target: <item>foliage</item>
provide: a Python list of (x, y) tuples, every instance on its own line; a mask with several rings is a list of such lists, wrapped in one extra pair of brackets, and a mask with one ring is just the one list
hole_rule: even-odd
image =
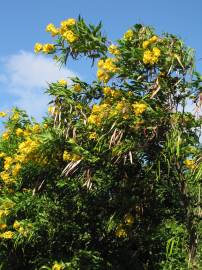
[(59, 29), (50, 23), (46, 29), (55, 38), (53, 44), (36, 43), (35, 52), (49, 54), (61, 64), (66, 64), (69, 57), (77, 60), (82, 56), (92, 59), (92, 65), (96, 61), (98, 66), (97, 79), (89, 84), (76, 77), (69, 86), (65, 79), (49, 84), (47, 92), (52, 98), (48, 114), (40, 124), (29, 118), (25, 112), (15, 107), (8, 115), (0, 111), (0, 117), (6, 117), (5, 128), (0, 141), (0, 269), (51, 269), (55, 270), (68, 269), (180, 269), (202, 269), (201, 247), (201, 236), (202, 231), (201, 188), (202, 170), (200, 137), (201, 117), (185, 111), (187, 100), (194, 100), (199, 111), (202, 87), (202, 77), (194, 68), (194, 53), (177, 36), (166, 34), (157, 36), (152, 28), (137, 24), (130, 29), (118, 40), (116, 45), (110, 43), (101, 32), (101, 23), (97, 26), (87, 25), (80, 16), (78, 20), (70, 19), (63, 21)]

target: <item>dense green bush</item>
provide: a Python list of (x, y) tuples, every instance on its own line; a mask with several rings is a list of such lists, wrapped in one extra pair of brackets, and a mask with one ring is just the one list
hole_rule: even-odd
[(72, 82), (69, 86), (65, 80), (49, 84), (47, 91), (52, 99), (49, 109), (49, 116), (45, 117), (41, 123), (37, 123), (23, 111), (15, 108), (7, 115), (1, 111), (0, 116), (5, 118), (5, 130), (0, 140), (0, 270), (29, 269), (51, 269), (55, 270), (68, 269), (149, 269), (153, 270), (160, 269), (202, 269), (201, 246), (202, 227), (201, 192), (202, 163), (200, 139), (201, 117), (185, 111), (187, 100), (193, 100), (199, 111), (202, 76), (194, 70), (194, 53), (178, 37), (168, 34), (157, 36), (152, 28), (137, 24), (127, 31), (115, 45), (110, 43), (101, 33), (101, 23), (97, 26), (87, 25), (80, 16), (78, 20), (70, 19), (62, 22), (60, 29), (49, 23), (46, 30), (55, 37), (54, 44), (35, 44), (35, 52), (52, 55), (60, 64), (65, 64), (70, 56), (77, 61), (81, 56), (89, 58), (98, 65), (97, 80), (89, 84), (77, 78), (71, 78)]

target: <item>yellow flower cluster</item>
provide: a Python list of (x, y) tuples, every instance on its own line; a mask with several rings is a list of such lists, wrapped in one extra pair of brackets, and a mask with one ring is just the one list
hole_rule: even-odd
[(117, 46), (112, 44), (113, 45), (110, 45), (108, 49), (109, 53), (110, 53), (114, 55), (119, 55), (120, 53), (120, 52)]
[(13, 180), (10, 176), (8, 172), (4, 171), (3, 170), (0, 174), (0, 177), (5, 184), (10, 184), (14, 181)]
[(2, 136), (3, 140), (8, 140), (10, 136), (9, 132), (7, 131), (3, 133)]
[(130, 29), (125, 33), (123, 38), (125, 39), (123, 40), (131, 41), (133, 38), (134, 34), (132, 29)]
[(17, 176), (21, 168), (21, 165), (17, 162), (16, 162), (15, 158), (7, 157), (5, 157), (4, 162), (4, 171), (1, 172), (0, 175), (1, 178), (5, 184), (9, 184), (14, 182), (14, 181), (13, 177)]
[(12, 239), (14, 237), (15, 233), (11, 231), (7, 231), (5, 232), (0, 234), (0, 238), (7, 239)]
[(0, 223), (0, 230), (3, 230), (7, 228), (7, 224), (3, 223)]
[(74, 18), (70, 18), (61, 22), (61, 29), (65, 30), (64, 31), (68, 28), (76, 24), (76, 20)]
[(63, 153), (63, 160), (66, 161), (77, 161), (81, 159), (82, 158), (78, 155), (73, 153), (70, 153), (65, 150)]
[(109, 105), (105, 103), (98, 105), (97, 104), (93, 106), (91, 114), (88, 118), (88, 123), (91, 124), (99, 126), (104, 118), (108, 115), (109, 109)]
[(148, 40), (144, 41), (142, 45), (143, 49), (145, 49), (150, 45), (157, 42), (158, 38), (157, 36), (154, 36), (152, 37)]
[(11, 118), (12, 121), (16, 121), (17, 122), (20, 118), (20, 113), (18, 111), (14, 110), (11, 112), (13, 112)]
[(19, 128), (17, 128), (16, 131), (16, 135), (19, 136), (23, 136), (24, 132), (23, 129)]
[(100, 59), (98, 62), (98, 68), (99, 68), (97, 72), (97, 76), (99, 80), (105, 82), (103, 83), (107, 83), (108, 82), (110, 78), (113, 74), (114, 73), (118, 71), (118, 69), (115, 64), (116, 60), (117, 59), (109, 58), (105, 59), (107, 60)]
[(77, 37), (72, 30), (68, 30), (62, 34), (62, 37), (70, 43), (76, 42), (75, 41), (78, 39), (78, 35)]
[(68, 86), (67, 85), (67, 81), (63, 79), (59, 80), (58, 81), (59, 85), (63, 86), (64, 87)]
[(95, 140), (97, 137), (97, 136), (96, 132), (91, 132), (89, 135), (89, 139), (91, 139)]
[[(0, 153), (0, 157), (4, 159), (4, 164), (3, 166), (4, 170), (0, 173), (0, 177), (3, 182), (7, 185), (14, 183), (16, 181), (15, 179), (21, 169), (22, 165), (22, 164), (26, 163), (31, 160), (38, 161), (39, 161), (39, 158), (36, 153), (39, 145), (39, 141), (35, 138), (35, 134), (37, 134), (41, 132), (41, 127), (39, 124), (35, 124), (32, 126), (27, 126), (26, 129), (18, 128), (15, 131), (15, 132), (17, 136), (21, 137), (21, 141), (18, 146), (16, 153), (12, 158), (8, 156), (7, 157), (5, 153)], [(33, 138), (31, 137), (34, 136)]]
[[(78, 36), (74, 33), (72, 26), (73, 26), (76, 24), (76, 20), (72, 18), (66, 20), (61, 22), (61, 27), (59, 28), (55, 27), (55, 25), (51, 23), (47, 25), (46, 30), (48, 32), (54, 37), (58, 35), (61, 35), (67, 42), (72, 43), (78, 40)], [(47, 44), (36, 43), (34, 47), (35, 54), (36, 53), (42, 52), (47, 54), (49, 53), (53, 53), (55, 50), (55, 46), (56, 45), (47, 43)]]
[(51, 34), (53, 37), (59, 34), (59, 29), (58, 29), (54, 26), (55, 25), (51, 23), (47, 25), (46, 30), (47, 32), (51, 33)]
[(64, 268), (64, 264), (62, 263), (55, 262), (53, 266), (52, 265), (52, 270), (63, 270)]
[(80, 92), (82, 89), (80, 84), (78, 83), (74, 85), (73, 88), (75, 92)]
[(190, 169), (192, 170), (196, 168), (196, 165), (194, 160), (190, 159), (186, 159), (184, 162), (185, 166)]
[(78, 41), (78, 36), (76, 35), (75, 34), (72, 28), (72, 25), (73, 27), (76, 23), (76, 20), (74, 18), (70, 18), (61, 22), (61, 29), (60, 27), (59, 31), (62, 37), (70, 43), (72, 43), (76, 41), (77, 39)]
[(36, 43), (34, 48), (34, 52), (37, 53), (41, 52), (42, 50), (42, 52), (47, 54), (50, 53), (54, 52), (55, 50), (55, 45), (53, 44), (48, 44), (50, 43), (44, 44), (44, 45), (40, 43)]
[(3, 208), (5, 209), (0, 209), (0, 219), (1, 219), (9, 215), (10, 212), (9, 209)]
[(32, 227), (32, 224), (30, 223), (25, 227), (22, 223), (16, 220), (15, 221), (13, 225), (13, 228), (19, 233), (24, 236), (27, 236), (29, 232), (29, 231)]
[(18, 147), (18, 153), (20, 153), (20, 155), (24, 156), (23, 162), (24, 161), (25, 161), (29, 154), (34, 153), (36, 149), (37, 149), (39, 145), (39, 141), (37, 139), (33, 139), (29, 137), (24, 140), (26, 141), (21, 142)]
[[(10, 213), (10, 209), (14, 206), (14, 203), (10, 200), (6, 200), (2, 202), (0, 212), (0, 219), (1, 221), (5, 219)], [(10, 231), (6, 231), (2, 233), (0, 233), (0, 238), (6, 239), (10, 239), (13, 238), (14, 234), (14, 233)], [(0, 223), (0, 229), (1, 231), (6, 229), (7, 228), (7, 224), (5, 223)]]
[(153, 65), (158, 62), (159, 58), (161, 54), (160, 48), (159, 50), (157, 47), (155, 47), (151, 50), (147, 50), (144, 52), (143, 59), (144, 64), (148, 64)]
[(127, 119), (129, 118), (130, 106), (125, 100), (124, 97), (121, 101), (117, 102), (116, 106), (111, 110), (110, 116), (115, 116), (120, 115), (123, 119)]
[(54, 44), (51, 44), (47, 43), (49, 44), (44, 44), (43, 47), (43, 49), (42, 49), (44, 53), (48, 53), (46, 54), (51, 53), (55, 50), (55, 48)]
[(140, 116), (147, 108), (147, 105), (145, 103), (139, 102), (137, 102), (132, 105), (133, 109), (133, 113), (134, 112), (136, 116)]
[(17, 230), (18, 229), (19, 229), (21, 225), (19, 224), (21, 223), (16, 220), (13, 225), (13, 228)]
[(116, 230), (115, 233), (116, 237), (121, 238), (126, 238), (128, 235), (124, 228), (121, 226), (123, 225), (119, 225)]
[(0, 152), (0, 158), (2, 158), (6, 156), (7, 155), (3, 152)]
[(7, 116), (7, 113), (2, 111), (0, 113), (0, 117), (2, 118)]
[(113, 90), (109, 87), (104, 87), (103, 90), (104, 95), (107, 96), (114, 98), (119, 97), (121, 93), (119, 93), (121, 92), (117, 90)]

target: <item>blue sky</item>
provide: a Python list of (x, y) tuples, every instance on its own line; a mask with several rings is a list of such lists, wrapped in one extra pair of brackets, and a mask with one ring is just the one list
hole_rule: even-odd
[(36, 41), (45, 42), (50, 41), (50, 37), (45, 31), (46, 25), (51, 22), (57, 25), (60, 21), (70, 17), (76, 17), (80, 14), (89, 23), (97, 23), (101, 20), (103, 23), (103, 30), (110, 40), (115, 40), (120, 37), (132, 25), (136, 23), (141, 23), (155, 27), (158, 33), (165, 32), (169, 32), (180, 36), (188, 45), (196, 50), (196, 58), (198, 70), (202, 72), (202, 30), (201, 32), (202, 18), (201, 14), (202, 6), (202, 0), (170, 0), (165, 1), (155, 0), (151, 1), (145, 0), (140, 1), (132, 0), (119, 1), (111, 0), (94, 1), (90, 0), (76, 0), (72, 1), (64, 0), (42, 0), (28, 1), (23, 0), (13, 1), (10, 0), (1, 2), (0, 21), (1, 26), (0, 29), (1, 42), (0, 59), (0, 90), (1, 94), (0, 103), (0, 111), (16, 105), (24, 108), (38, 119), (44, 112), (49, 98), (43, 94), (46, 87), (47, 82), (51, 82), (66, 76), (70, 76), (75, 74), (80, 75), (83, 79), (90, 80), (95, 78), (95, 74), (85, 62), (69, 63), (68, 68), (59, 70), (50, 59), (33, 55), (33, 47)]

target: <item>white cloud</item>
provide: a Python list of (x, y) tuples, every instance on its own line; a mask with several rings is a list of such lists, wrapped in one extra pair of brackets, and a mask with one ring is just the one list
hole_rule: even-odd
[(41, 55), (35, 55), (30, 52), (22, 51), (18, 53), (10, 56), (3, 60), (3, 66), (4, 72), (0, 76), (0, 82), (3, 83), (7, 93), (11, 96), (15, 96), (14, 105), (26, 110), (29, 114), (39, 119), (47, 110), (47, 105), (49, 100), (48, 96), (44, 94), (47, 84), (64, 78), (69, 80), (66, 78), (76, 76), (74, 72), (70, 70), (65, 68), (61, 68), (51, 59)]

